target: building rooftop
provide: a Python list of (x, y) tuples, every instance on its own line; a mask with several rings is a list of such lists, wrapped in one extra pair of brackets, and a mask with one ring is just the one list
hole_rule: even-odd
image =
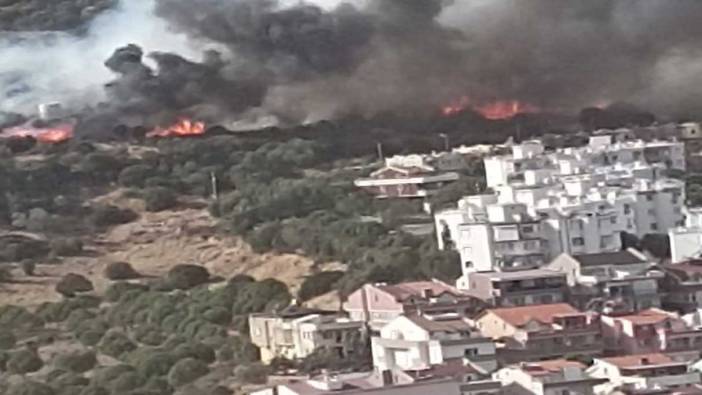
[(644, 354), (621, 356), (616, 357), (602, 358), (601, 360), (616, 366), (621, 369), (630, 369), (666, 365), (673, 365), (684, 364), (684, 362), (677, 362), (667, 355), (662, 353), (652, 353), (648, 354)]
[(549, 360), (543, 361), (522, 363), (518, 366), (523, 370), (533, 376), (542, 376), (561, 372), (564, 368), (579, 368), (584, 370), (587, 367), (582, 363), (576, 361), (572, 361), (564, 359), (555, 359), (553, 360)]
[(469, 323), (462, 319), (430, 319), (423, 316), (412, 315), (406, 317), (411, 321), (423, 329), (429, 332), (448, 332), (453, 333), (468, 332), (472, 330), (472, 328)]
[(624, 315), (615, 317), (616, 319), (630, 321), (634, 325), (646, 325), (657, 324), (662, 322), (668, 319), (672, 318), (671, 314), (659, 309), (655, 308), (645, 310), (641, 311), (636, 314)]
[(645, 263), (648, 261), (637, 252), (633, 252), (632, 250), (627, 250), (625, 251), (608, 252), (576, 255), (572, 257), (582, 265), (580, 266), (593, 266), (616, 265), (625, 265)]
[(443, 294), (447, 293), (453, 296), (458, 296), (467, 298), (471, 296), (458, 290), (454, 287), (439, 281), (419, 281), (415, 282), (408, 282), (392, 285), (376, 285), (377, 288), (393, 296), (397, 301), (402, 302), (410, 298), (427, 298), (427, 291), (431, 293), (431, 297), (437, 297)]
[(477, 274), (488, 277), (491, 281), (503, 281), (524, 280), (551, 277), (555, 278), (560, 277), (566, 277), (565, 273), (558, 271), (546, 269), (532, 269), (528, 270), (524, 270), (509, 272), (482, 272)]
[(544, 324), (549, 324), (553, 323), (554, 318), (558, 316), (577, 315), (582, 313), (571, 305), (564, 303), (558, 303), (554, 304), (547, 304), (500, 308), (486, 310), (486, 312), (491, 312), (501, 318), (505, 321), (516, 327), (521, 327), (525, 325), (529, 322), (535, 320)]

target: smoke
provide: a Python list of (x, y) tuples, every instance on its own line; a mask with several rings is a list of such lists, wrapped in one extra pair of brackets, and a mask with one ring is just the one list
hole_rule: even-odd
[[(77, 111), (84, 107), (107, 99), (102, 86), (114, 76), (102, 63), (116, 48), (128, 43), (136, 43), (146, 48), (155, 48), (165, 51), (170, 51), (188, 56), (199, 56), (199, 51), (193, 49), (186, 36), (170, 31), (166, 22), (153, 15), (153, 0), (121, 1), (114, 9), (100, 13), (80, 33), (50, 31), (18, 32), (0, 31), (0, 107), (0, 111), (33, 113), (37, 103), (59, 101)], [(76, 5), (90, 3), (75, 1)]]
[(318, 0), (314, 1), (280, 0), (123, 0), (117, 9), (100, 14), (80, 37), (66, 33), (16, 35), (0, 38), (0, 95), (4, 95), (0, 110), (26, 111), (38, 102), (61, 101), (76, 108), (101, 102), (100, 112), (151, 122), (183, 113), (219, 121), (270, 124), (272, 119), (298, 123), (353, 114), (371, 115), (388, 111), (414, 113), (432, 110), (463, 95), (478, 103), (516, 99), (544, 109), (572, 111), (594, 104), (626, 101), (669, 116), (701, 114), (702, 51), (697, 43), (702, 39), (702, 2), (695, 0), (527, 0)]

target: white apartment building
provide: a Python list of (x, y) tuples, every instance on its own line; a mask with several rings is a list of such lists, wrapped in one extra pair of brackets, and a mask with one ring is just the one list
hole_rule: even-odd
[(501, 382), (507, 394), (540, 395), (572, 394), (585, 395), (594, 395), (593, 387), (605, 383), (607, 379), (593, 378), (587, 374), (585, 365), (579, 362), (559, 359), (536, 362), (525, 362), (504, 367), (494, 374), (494, 378)]
[(594, 136), (587, 147), (562, 149), (547, 153), (540, 141), (529, 141), (512, 147), (512, 154), (485, 158), (487, 183), (494, 193), (467, 197), (459, 200), (457, 209), (438, 211), (435, 216), (439, 248), (454, 248), (460, 253), (464, 272), (527, 268), (537, 266), (546, 259), (551, 259), (564, 252), (571, 255), (617, 251), (621, 249), (621, 236), (624, 232), (642, 237), (650, 233), (662, 233), (683, 224), (684, 182), (664, 177), (667, 168), (684, 169), (684, 144), (677, 142), (649, 142), (635, 141), (613, 142), (612, 136)]
[(475, 379), (483, 375), (493, 372), (497, 367), (496, 349), (493, 341), (481, 334), (479, 330), (473, 328), (465, 319), (452, 316), (445, 317), (439, 316), (415, 316), (400, 316), (381, 329), (380, 335), (372, 338), (372, 347), (374, 367), (380, 371), (397, 369), (405, 371), (419, 371), (429, 369), (436, 366), (458, 362), (474, 370)]
[(669, 235), (671, 251), (671, 259), (673, 263), (680, 263), (688, 260), (702, 257), (702, 207), (696, 207), (685, 209), (685, 226), (674, 228), (669, 230)]

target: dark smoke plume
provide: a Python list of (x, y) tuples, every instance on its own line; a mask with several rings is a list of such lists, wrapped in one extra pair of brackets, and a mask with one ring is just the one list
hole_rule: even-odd
[[(132, 35), (128, 40), (140, 46), (121, 47), (106, 63), (114, 79), (107, 84), (101, 110), (117, 116), (170, 117), (185, 113), (229, 122), (272, 114), (283, 120), (297, 122), (353, 115), (372, 115), (383, 112), (408, 113), (437, 110), (441, 105), (466, 95), (475, 103), (517, 99), (546, 110), (575, 112), (584, 107), (624, 101), (669, 116), (702, 116), (702, 50), (697, 43), (702, 42), (702, 0), (357, 0), (352, 4), (334, 0), (295, 1), (271, 0), (152, 0), (155, 13), (181, 41), (177, 48), (167, 47), (167, 36), (147, 44)], [(0, 59), (0, 88), (7, 67)], [(139, 0), (122, 0), (122, 5), (136, 4)], [(206, 53), (199, 59), (193, 48)]]

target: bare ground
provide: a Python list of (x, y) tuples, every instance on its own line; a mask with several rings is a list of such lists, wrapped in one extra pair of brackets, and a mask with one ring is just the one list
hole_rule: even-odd
[[(86, 246), (86, 253), (80, 257), (65, 258), (59, 263), (38, 263), (35, 276), (25, 276), (18, 268), (13, 272), (15, 279), (13, 283), (0, 285), (0, 304), (12, 304), (35, 306), (43, 302), (60, 300), (60, 296), (54, 290), (55, 285), (62, 276), (69, 273), (83, 274), (92, 281), (99, 293), (110, 284), (103, 276), (104, 267), (110, 262), (121, 261), (129, 262), (141, 273), (151, 276), (159, 276), (165, 273), (174, 265), (185, 263), (203, 264), (214, 275), (229, 278), (237, 274), (248, 274), (259, 280), (267, 278), (275, 278), (286, 283), (294, 294), (304, 279), (313, 270), (314, 260), (295, 254), (256, 253), (240, 238), (224, 235), (216, 229), (216, 221), (206, 210), (202, 201), (192, 201), (184, 208), (156, 213), (145, 212), (141, 201), (124, 197), (121, 191), (116, 191), (95, 200), (130, 208), (140, 213), (140, 218), (135, 222), (114, 227), (104, 234), (95, 236)], [(328, 294), (311, 301), (310, 305), (321, 308), (338, 308), (339, 304), (335, 294)], [(315, 267), (322, 270), (342, 270), (343, 266), (338, 263), (328, 263)]]

